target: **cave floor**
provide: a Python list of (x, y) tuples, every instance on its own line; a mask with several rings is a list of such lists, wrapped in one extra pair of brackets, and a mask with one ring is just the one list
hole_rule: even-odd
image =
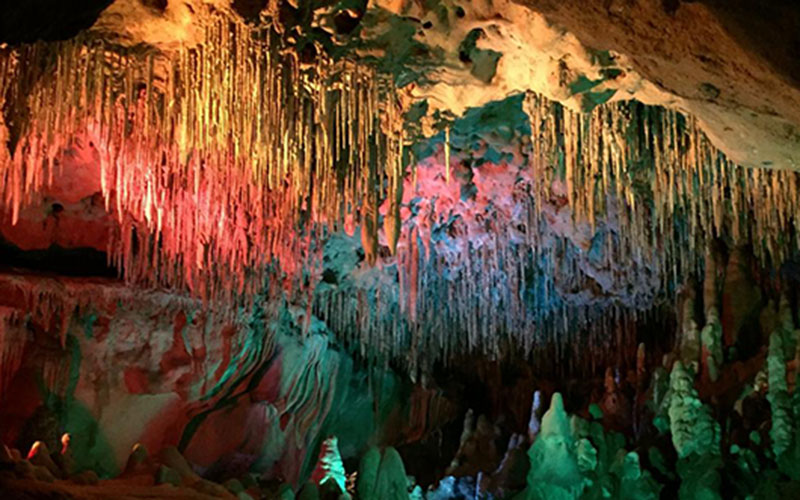
[(0, 497), (4, 500), (75, 499), (75, 500), (88, 499), (165, 499), (176, 500), (189, 499), (198, 500), (220, 498), (216, 496), (206, 495), (187, 487), (178, 487), (166, 484), (156, 485), (137, 479), (115, 479), (103, 480), (95, 485), (77, 485), (71, 482), (58, 480), (52, 483), (20, 479), (0, 479)]

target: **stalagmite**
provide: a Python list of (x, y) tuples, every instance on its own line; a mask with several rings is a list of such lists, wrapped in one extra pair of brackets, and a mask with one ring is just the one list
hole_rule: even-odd
[(34, 466), (44, 467), (48, 472), (57, 478), (63, 476), (62, 472), (55, 463), (50, 455), (50, 452), (46, 444), (40, 441), (35, 441), (31, 447), (27, 456), (27, 460), (31, 462)]
[(722, 328), (716, 307), (711, 307), (706, 314), (706, 324), (700, 333), (702, 348), (702, 352), (701, 356), (704, 374), (713, 382), (717, 381), (719, 375), (719, 371), (723, 363)]
[(586, 485), (578, 463), (575, 437), (570, 427), (568, 416), (564, 408), (561, 394), (557, 393), (552, 396), (550, 407), (545, 414), (542, 421), (541, 433), (528, 451), (531, 464), (527, 479), (528, 487), (523, 498), (533, 500), (548, 498), (578, 498)]
[(318, 462), (311, 478), (319, 487), (323, 487), (324, 483), (330, 482), (334, 483), (338, 489), (339, 493), (346, 493), (346, 474), (340, 453), (338, 447), (338, 439), (334, 436), (330, 436), (324, 440), (320, 450)]
[(772, 423), (770, 431), (770, 437), (772, 441), (772, 448), (776, 457), (783, 455), (789, 448), (792, 443), (794, 432), (792, 418), (792, 411), (786, 378), (785, 353), (781, 331), (775, 331), (770, 336), (767, 363), (769, 382), (767, 397), (772, 411)]
[(382, 452), (377, 447), (371, 447), (363, 456), (360, 464), (357, 485), (358, 498), (366, 500), (408, 500), (407, 481), (404, 465), (402, 459), (395, 448), (389, 447)]
[(685, 458), (693, 455), (720, 454), (719, 443), (720, 435), (719, 424), (711, 418), (708, 407), (702, 404), (693, 385), (692, 374), (686, 370), (680, 361), (676, 361), (670, 375), (670, 386), (668, 398), (668, 411), (672, 441), (680, 458)]
[(541, 391), (538, 390), (534, 392), (531, 405), (531, 410), (528, 428), (528, 442), (533, 443), (539, 432), (541, 427), (540, 417), (539, 413), (541, 409)]

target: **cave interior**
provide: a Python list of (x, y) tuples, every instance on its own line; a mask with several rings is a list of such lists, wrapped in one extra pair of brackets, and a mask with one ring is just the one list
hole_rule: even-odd
[(0, 3), (0, 499), (349, 499), (380, 500), (755, 499), (800, 498), (800, 4), (793, 0), (32, 0)]

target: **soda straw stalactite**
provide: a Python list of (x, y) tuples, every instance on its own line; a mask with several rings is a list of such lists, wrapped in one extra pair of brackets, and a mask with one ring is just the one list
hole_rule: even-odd
[[(588, 222), (593, 229), (598, 218), (608, 216), (605, 208), (613, 204), (621, 209), (618, 215), (626, 230), (617, 230), (621, 244), (610, 257), (617, 260), (633, 254), (648, 255), (658, 259), (665, 280), (680, 281), (699, 269), (699, 253), (713, 238), (730, 238), (734, 244), (752, 244), (757, 257), (763, 261), (782, 262), (798, 241), (788, 241), (788, 235), (797, 235), (792, 226), (800, 208), (796, 195), (800, 178), (794, 171), (744, 168), (729, 162), (701, 132), (695, 120), (674, 111), (628, 102), (599, 106), (588, 114), (575, 113), (532, 94), (526, 97), (526, 110), (531, 120), (534, 160), (542, 165), (552, 164), (562, 154), (566, 166), (564, 175), (575, 220)], [(541, 133), (542, 122), (563, 132), (563, 145)], [(540, 186), (549, 186), (549, 179), (536, 179)]]
[[(580, 358), (573, 350), (582, 335), (596, 351), (618, 356), (620, 343), (634, 340), (631, 325), (663, 295), (702, 271), (702, 252), (718, 237), (734, 245), (750, 245), (761, 262), (777, 266), (797, 247), (798, 177), (797, 172), (743, 168), (732, 163), (709, 142), (694, 119), (673, 111), (632, 102), (606, 104), (580, 114), (531, 92), (523, 99), (530, 126), (524, 165), (512, 165), (518, 175), (490, 205), (453, 218), (419, 177), (427, 159), (404, 166), (403, 121), (391, 79), (362, 63), (320, 55), (311, 63), (302, 62), (270, 25), (251, 26), (219, 12), (209, 17), (203, 44), (166, 53), (143, 47), (122, 47), (85, 34), (68, 41), (0, 48), (0, 143), (10, 145), (0, 149), (0, 206), (11, 222), (47, 188), (74, 140), (93, 144), (99, 156), (102, 196), (117, 222), (107, 253), (129, 283), (188, 292), (204, 300), (232, 304), (248, 303), (261, 291), (269, 272), (274, 292), (299, 292), (307, 306), (364, 353), (375, 352), (386, 358), (403, 358), (417, 368), (468, 351), (500, 357), (514, 345), (544, 364)], [(384, 290), (333, 288), (313, 295), (326, 236), (342, 229), (350, 235), (359, 224), (366, 265), (391, 257), (397, 265), (384, 267), (398, 274)], [(443, 194), (480, 168), (462, 164), (458, 124), (447, 125), (436, 171)], [(565, 213), (574, 232), (553, 221)], [(450, 203), (470, 204), (469, 189)], [(514, 210), (499, 209), (508, 197)]]
[(103, 194), (119, 223), (108, 253), (129, 282), (186, 290), (201, 298), (231, 301), (259, 292), (267, 264), (278, 261), (287, 275), (295, 277), (310, 259), (309, 235), (322, 226), (339, 227), (343, 216), (360, 206), (377, 207), (380, 196), (396, 196), (379, 190), (386, 176), (390, 190), (403, 183), (390, 178), (403, 172), (397, 168), (398, 126), (381, 122), (396, 118), (391, 82), (359, 64), (319, 56), (312, 65), (302, 64), (291, 50), (285, 50), (271, 26), (252, 27), (226, 15), (216, 14), (206, 27), (205, 44), (166, 54), (146, 49), (115, 46), (86, 34), (66, 42), (30, 44), (0, 52), (2, 93), (15, 120), (18, 139), (9, 157), (0, 156), (0, 193), (5, 210), (15, 223), (20, 210), (48, 185), (63, 153), (75, 139), (89, 140), (100, 153)]
[[(385, 358), (405, 359), (412, 370), (467, 353), (497, 357), (507, 354), (508, 346), (516, 346), (540, 365), (587, 372), (607, 359), (634, 364), (638, 345), (636, 327), (642, 321), (653, 321), (659, 302), (691, 278), (702, 278), (705, 250), (719, 238), (733, 246), (751, 246), (763, 264), (780, 265), (797, 246), (795, 224), (800, 206), (796, 195), (800, 178), (797, 172), (746, 168), (731, 163), (706, 138), (695, 121), (674, 111), (629, 102), (600, 105), (590, 113), (575, 113), (532, 92), (523, 101), (530, 123), (530, 141), (522, 141), (529, 159), (526, 165), (505, 165), (517, 180), (503, 188), (514, 198), (513, 209), (471, 207), (471, 200), (461, 200), (457, 213), (424, 204), (400, 229), (406, 244), (397, 247), (397, 289), (383, 291), (355, 314), (373, 318), (357, 327), (347, 325), (350, 289), (329, 290), (318, 296), (320, 317), (335, 319), (344, 337), (365, 326), (376, 331), (358, 333), (362, 339), (384, 336), (406, 342), (363, 347)], [(407, 181), (408, 199), (435, 200), (442, 185), (428, 179)], [(435, 162), (412, 166), (418, 173), (434, 164), (438, 176), (452, 156), (466, 154), (446, 147)], [(571, 231), (553, 223), (553, 214), (566, 209), (574, 226)], [(586, 342), (597, 356), (583, 357), (575, 349)], [(434, 231), (448, 235), (438, 244), (430, 238)], [(452, 141), (452, 131), (444, 133), (446, 144)]]

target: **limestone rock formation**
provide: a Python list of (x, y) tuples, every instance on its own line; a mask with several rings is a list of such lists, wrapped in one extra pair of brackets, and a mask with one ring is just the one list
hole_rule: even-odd
[[(530, 470), (528, 474), (528, 486), (525, 498), (531, 500), (549, 498), (579, 498), (586, 485), (578, 461), (578, 447), (584, 447), (583, 441), (578, 441), (573, 434), (567, 414), (564, 408), (561, 394), (555, 393), (552, 397), (549, 409), (544, 414), (539, 434), (528, 452), (530, 460)], [(582, 450), (582, 455), (586, 455), (588, 450)]]
[(338, 439), (334, 436), (329, 436), (324, 440), (320, 449), (319, 458), (311, 479), (320, 487), (329, 482), (333, 483), (338, 490), (340, 494), (346, 492), (346, 473), (338, 447)]
[(145, 496), (405, 499), (496, 498), (800, 498), (800, 71), (800, 8), (792, 1), (576, 0), (83, 0), (31, 0), (0, 3), (0, 445), (0, 491), (11, 498)]
[(404, 466), (402, 459), (395, 449), (391, 447), (387, 448), (382, 452), (373, 446), (362, 458), (360, 466), (357, 486), (358, 498), (369, 500), (375, 499), (404, 500), (409, 499), (408, 484)]

